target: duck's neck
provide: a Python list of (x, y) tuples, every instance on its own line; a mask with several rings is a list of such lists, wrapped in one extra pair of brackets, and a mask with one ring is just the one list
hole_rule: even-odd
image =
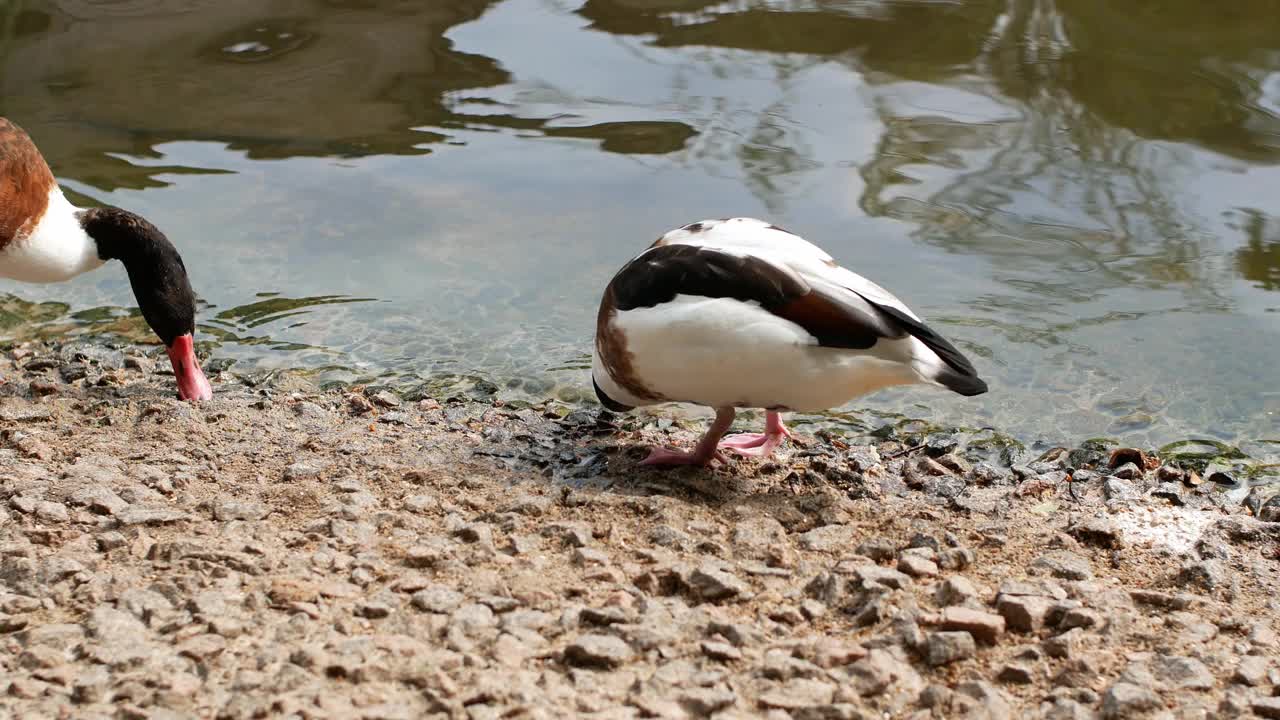
[(166, 346), (171, 345), (178, 336), (194, 333), (194, 297), (182, 259), (174, 246), (154, 225), (136, 214), (114, 207), (101, 207), (78, 211), (79, 224), (95, 245), (96, 253), (101, 260), (119, 260), (125, 265), (136, 300), (145, 319)]
[(180, 396), (186, 399), (207, 399), (211, 392), (194, 353), (195, 299), (183, 261), (177, 250), (159, 229), (138, 215), (115, 207), (85, 209), (78, 213), (79, 224), (95, 244), (97, 255), (103, 260), (120, 260), (126, 268), (134, 294), (143, 317), (167, 348), (178, 383)]
[(80, 210), (70, 203), (56, 185), (51, 190), (43, 213), (30, 230), (5, 248), (0, 268), (0, 273), (9, 278), (25, 282), (46, 283), (63, 281), (101, 266), (106, 260), (100, 256), (96, 243), (82, 227), (79, 216)]

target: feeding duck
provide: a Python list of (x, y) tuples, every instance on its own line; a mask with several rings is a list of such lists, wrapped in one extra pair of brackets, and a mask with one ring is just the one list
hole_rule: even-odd
[[(695, 403), (715, 409), (715, 420), (692, 451), (655, 447), (642, 465), (705, 465), (725, 458), (722, 451), (765, 458), (790, 435), (779, 414), (783, 411), (813, 412), (838, 407), (859, 396), (889, 386), (920, 383), (938, 386), (966, 396), (980, 395), (989, 389), (966, 357), (887, 290), (837, 264), (829, 254), (798, 236), (766, 221), (749, 218), (698, 221), (667, 233), (620, 269), (607, 286), (598, 310), (592, 369), (594, 390), (604, 407), (617, 412), (665, 402)], [(725, 436), (738, 408), (766, 409), (765, 433)]]
[(193, 346), (195, 299), (180, 253), (160, 230), (142, 217), (116, 207), (77, 208), (66, 199), (45, 160), (25, 131), (10, 121), (0, 117), (0, 276), (24, 282), (45, 283), (64, 281), (116, 259), (123, 262), (143, 317), (165, 346), (177, 380), (179, 396), (186, 401), (208, 400), (212, 395), (210, 384), (200, 368)]

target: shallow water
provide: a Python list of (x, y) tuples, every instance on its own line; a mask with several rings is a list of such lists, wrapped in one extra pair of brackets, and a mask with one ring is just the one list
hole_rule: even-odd
[[(971, 2), (612, 0), (461, 0), (433, 3), (367, 0), (61, 0), (0, 6), (0, 111), (30, 131), (74, 201), (122, 205), (148, 216), (179, 244), (203, 302), (200, 339), (217, 341), (214, 357), (239, 369), (312, 367), (323, 380), (404, 382), (458, 375), (494, 378), (509, 396), (583, 398), (595, 302), (613, 270), (667, 229), (704, 217), (765, 216), (822, 245), (845, 264), (890, 288), (973, 356), (993, 392), (971, 400), (925, 390), (884, 392), (852, 407), (970, 426), (995, 425), (1028, 440), (1108, 436), (1153, 445), (1193, 436), (1224, 440), (1265, 456), (1280, 435), (1280, 84), (1280, 2), (1105, 2), (1098, 0)], [(0, 292), (68, 304), (41, 307), (55, 333), (73, 325), (136, 333), (125, 273), (112, 266), (61, 286), (0, 285)], [(16, 337), (33, 329), (0, 313), (0, 334)], [(851, 415), (874, 426), (879, 415)]]

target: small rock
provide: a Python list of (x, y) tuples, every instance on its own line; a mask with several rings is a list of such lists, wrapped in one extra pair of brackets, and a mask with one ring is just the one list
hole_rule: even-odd
[(938, 562), (939, 566), (943, 569), (951, 571), (961, 571), (971, 566), (976, 559), (975, 554), (970, 548), (959, 547), (945, 551), (939, 556)]
[(1060, 659), (1069, 659), (1074, 656), (1079, 645), (1082, 631), (1077, 629), (1068, 631), (1044, 640), (1041, 644), (1045, 653), (1050, 657)]
[(817, 708), (830, 705), (837, 689), (833, 684), (814, 679), (796, 678), (779, 687), (761, 694), (759, 702), (764, 707), (796, 711), (808, 708)]
[(1266, 658), (1259, 656), (1244, 656), (1240, 661), (1233, 675), (1233, 681), (1252, 687), (1262, 686), (1267, 680), (1267, 672), (1269, 668), (1269, 662)]
[(391, 606), (386, 603), (378, 601), (367, 601), (356, 604), (355, 613), (357, 616), (369, 619), (379, 619), (387, 617), (391, 614), (392, 610)]
[(572, 665), (582, 667), (613, 668), (630, 661), (635, 654), (631, 647), (621, 639), (608, 635), (591, 634), (580, 637), (566, 647), (564, 653), (565, 661)]
[(179, 644), (177, 648), (179, 654), (200, 662), (220, 654), (226, 649), (226, 638), (216, 634), (202, 634), (193, 637)]
[(46, 522), (65, 522), (69, 520), (69, 514), (64, 504), (55, 502), (49, 501), (36, 501), (34, 504), (34, 515), (40, 520)]
[(900, 559), (898, 563), (898, 570), (908, 575), (915, 577), (930, 577), (938, 575), (938, 565), (933, 561), (920, 556), (904, 554)]
[(1043, 720), (1093, 720), (1097, 716), (1093, 712), (1076, 700), (1060, 697), (1054, 699), (1050, 706), (1044, 710)]
[(1280, 522), (1280, 494), (1275, 494), (1260, 507), (1257, 514), (1258, 519), (1264, 522)]
[(1207, 690), (1214, 688), (1214, 678), (1206, 666), (1200, 661), (1193, 658), (1180, 656), (1160, 655), (1151, 662), (1151, 671), (1155, 678), (1167, 688), (1177, 690), (1186, 689)]
[(1018, 684), (1029, 684), (1033, 683), (1035, 679), (1035, 675), (1033, 671), (1028, 665), (1021, 663), (1009, 663), (1004, 666), (997, 675), (997, 679), (1002, 682)]
[(162, 525), (174, 523), (189, 518), (186, 513), (167, 508), (132, 505), (114, 515), (120, 524), (127, 526), (136, 525)]
[(1076, 553), (1063, 550), (1059, 550), (1046, 553), (1033, 562), (1032, 567), (1049, 573), (1054, 577), (1069, 580), (1085, 581), (1093, 579), (1093, 574), (1088, 561)]
[(911, 577), (897, 570), (871, 565), (862, 565), (855, 568), (854, 572), (864, 583), (881, 585), (893, 589), (904, 589), (911, 586)]
[(1013, 630), (1021, 632), (1036, 632), (1042, 627), (1051, 605), (1050, 600), (1043, 597), (1026, 596), (1024, 597), (1000, 595), (997, 604), (997, 610), (1005, 620), (1008, 627)]
[(283, 480), (287, 482), (301, 481), (315, 479), (319, 478), (322, 472), (322, 468), (316, 464), (302, 461), (293, 463), (286, 467), (283, 476)]
[(1127, 682), (1116, 682), (1104, 693), (1102, 701), (1102, 715), (1106, 720), (1129, 718), (1146, 711), (1154, 709), (1161, 704), (1158, 696), (1149, 689)]
[(1280, 697), (1270, 697), (1266, 698), (1255, 699), (1251, 704), (1251, 708), (1256, 715), (1263, 718), (1276, 719), (1280, 719)]
[(106, 552), (126, 546), (127, 540), (123, 534), (117, 531), (108, 531), (98, 535), (96, 540), (99, 550)]
[(857, 546), (855, 553), (869, 558), (877, 562), (885, 562), (894, 558), (897, 554), (895, 545), (891, 542), (882, 538), (875, 538), (864, 542)]
[(935, 667), (947, 664), (971, 657), (976, 653), (976, 647), (973, 637), (967, 632), (935, 632), (928, 635), (925, 642), (925, 654), (928, 664)]
[(856, 528), (846, 525), (824, 525), (799, 535), (797, 540), (801, 547), (808, 550), (823, 552), (833, 552), (845, 550), (852, 542), (855, 536)]
[(1113, 477), (1109, 477), (1104, 480), (1102, 487), (1104, 499), (1109, 502), (1130, 500), (1136, 497), (1136, 493), (1133, 488), (1132, 485), (1119, 478)]
[(610, 565), (610, 556), (605, 552), (595, 548), (584, 547), (574, 549), (571, 556), (573, 564), (582, 567), (602, 567)]
[(1005, 619), (999, 615), (977, 610), (961, 607), (948, 607), (943, 610), (940, 624), (945, 631), (965, 631), (981, 642), (988, 645), (993, 645), (1004, 631), (1005, 627)]
[(1180, 587), (1190, 586), (1206, 591), (1212, 591), (1222, 584), (1224, 573), (1221, 564), (1213, 560), (1204, 560), (1202, 561), (1188, 564), (1182, 567), (1177, 576), (1177, 582)]
[[(687, 710), (696, 717), (708, 717), (734, 704), (738, 698), (732, 690), (715, 687), (698, 687), (682, 691), (678, 697), (680, 706)], [(678, 712), (670, 716), (679, 717), (686, 714)], [(669, 716), (667, 713), (659, 713), (659, 717)]]
[(1112, 474), (1113, 477), (1125, 480), (1133, 480), (1141, 478), (1143, 473), (1134, 463), (1125, 463), (1114, 470)]
[(1067, 529), (1067, 533), (1081, 542), (1109, 549), (1119, 547), (1120, 543), (1120, 534), (1115, 524), (1107, 518), (1095, 517), (1070, 525)]
[(423, 611), (444, 614), (450, 613), (462, 604), (464, 597), (461, 593), (443, 586), (437, 586), (419, 591), (410, 596), (413, 606)]
[(1013, 713), (1009, 698), (1005, 693), (987, 683), (979, 681), (963, 682), (956, 689), (957, 695), (973, 699), (982, 711), (982, 717), (988, 718), (992, 720), (1013, 718)]
[(942, 605), (962, 605), (977, 599), (978, 591), (969, 579), (961, 575), (952, 575), (938, 585), (935, 595), (936, 601)]
[(1096, 611), (1086, 608), (1072, 608), (1063, 613), (1061, 620), (1058, 623), (1058, 627), (1064, 630), (1069, 630), (1074, 628), (1078, 628), (1086, 630), (1101, 626), (1102, 622), (1102, 618)]
[(704, 655), (714, 660), (723, 661), (729, 661), (742, 659), (742, 652), (728, 643), (708, 641), (701, 642), (701, 649)]
[(213, 507), (213, 517), (219, 521), (231, 521), (235, 520), (254, 521), (263, 519), (270, 513), (270, 509), (264, 504), (250, 501), (228, 499), (216, 502)]
[(368, 397), (375, 404), (384, 408), (394, 408), (399, 407), (402, 403), (401, 399), (389, 391), (383, 390)]
[(462, 541), (468, 543), (473, 543), (489, 547), (493, 547), (492, 530), (489, 525), (482, 523), (468, 523), (457, 529), (454, 534)]
[(129, 503), (122, 499), (113, 491), (103, 485), (90, 485), (79, 488), (71, 494), (68, 500), (71, 504), (85, 507), (90, 511), (97, 514), (108, 515), (118, 512), (127, 507)]
[(701, 599), (712, 602), (717, 602), (747, 594), (750, 587), (743, 581), (731, 573), (721, 570), (710, 565), (704, 565), (691, 573), (687, 581), (689, 585)]

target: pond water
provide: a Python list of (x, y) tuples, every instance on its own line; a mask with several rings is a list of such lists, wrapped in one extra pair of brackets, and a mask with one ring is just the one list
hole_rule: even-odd
[[(860, 0), (449, 0), (33, 0), (0, 6), (0, 112), (31, 132), (73, 201), (121, 205), (151, 218), (180, 246), (202, 301), (200, 336), (234, 370), (311, 367), (322, 380), (409, 383), (430, 379), (488, 377), (512, 397), (589, 398), (588, 354), (596, 302), (611, 273), (665, 230), (699, 219), (743, 215), (767, 218), (815, 241), (848, 266), (891, 289), (971, 355), (993, 390), (973, 400), (924, 389), (887, 391), (854, 404), (845, 417), (874, 425), (886, 412), (968, 426), (993, 425), (1028, 440), (1105, 436), (1156, 445), (1192, 436), (1228, 441), (1257, 457), (1280, 444), (1280, 2), (1045, 0), (923, 2)], [(64, 285), (26, 286), (4, 281), (0, 333), (13, 339), (37, 331), (21, 301), (59, 301), (41, 309), (45, 333), (82, 328), (140, 333), (124, 270), (110, 266)]]

